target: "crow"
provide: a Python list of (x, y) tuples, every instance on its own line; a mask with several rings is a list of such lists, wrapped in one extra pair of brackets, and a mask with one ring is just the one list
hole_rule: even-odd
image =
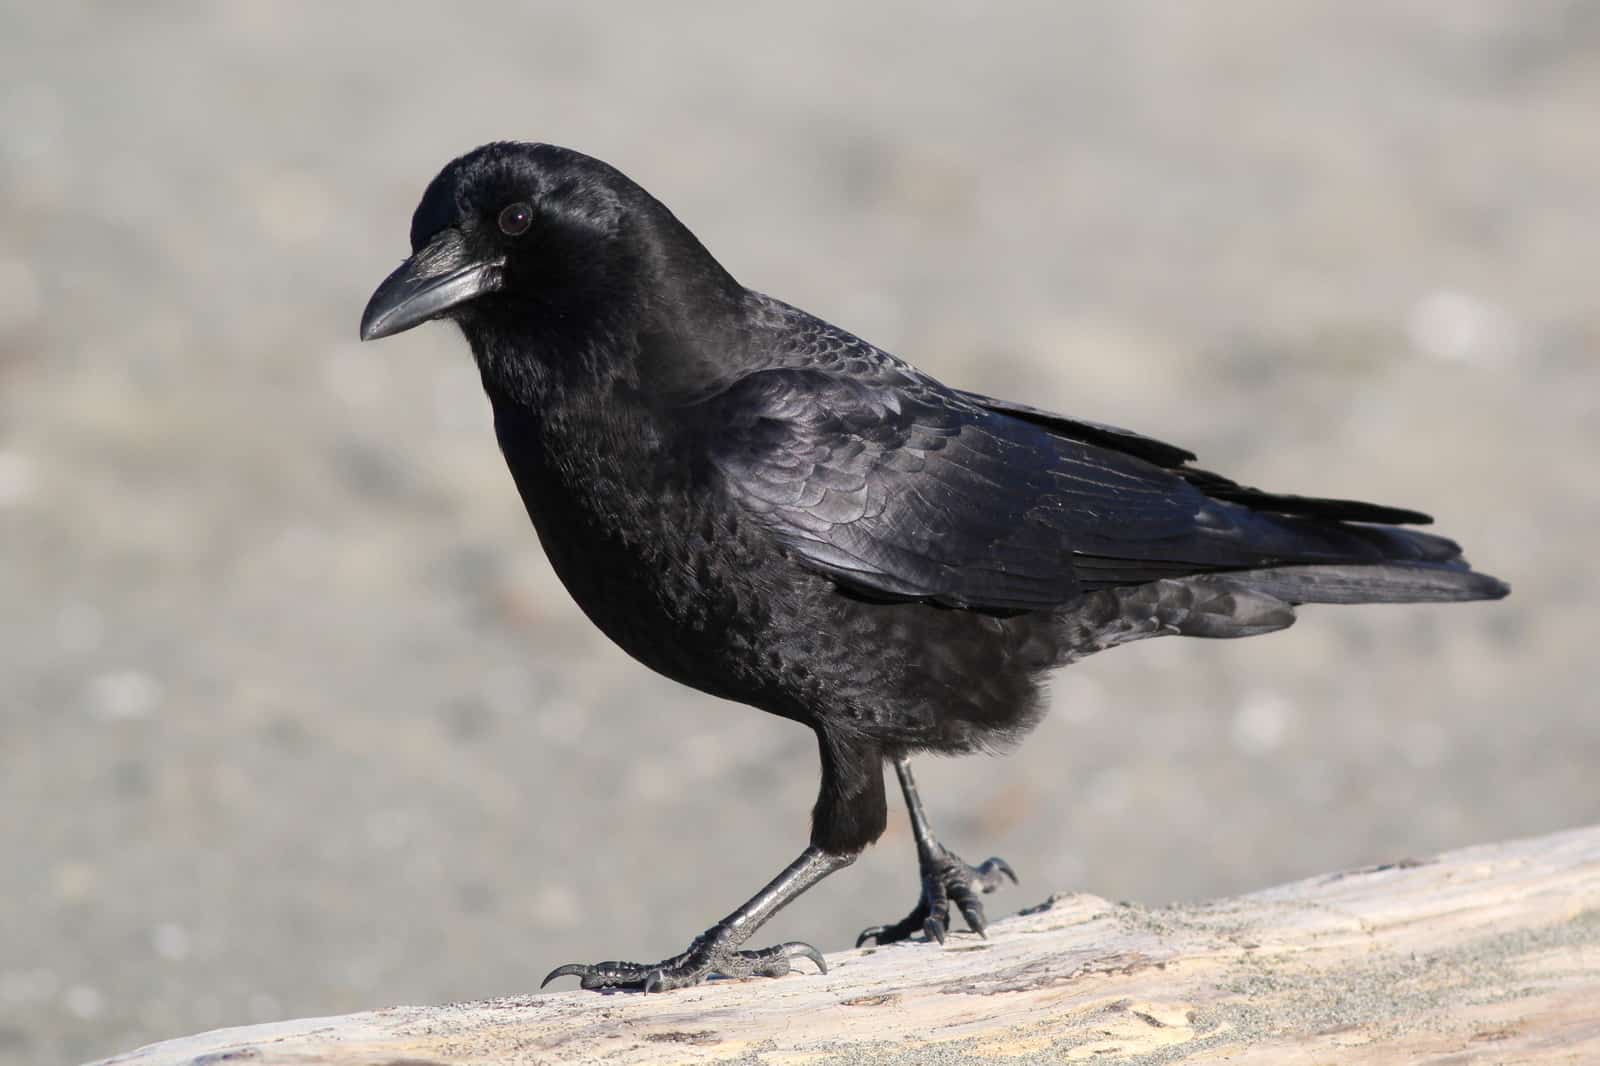
[(492, 410), (497, 441), (552, 567), (590, 621), (643, 665), (695, 689), (790, 719), (815, 732), (822, 776), (807, 848), (763, 889), (668, 960), (561, 965), (544, 981), (575, 974), (584, 988), (672, 989), (719, 977), (784, 976), (801, 957), (827, 970), (817, 950), (797, 941), (753, 951), (742, 946), (778, 909), (852, 861), (886, 829), (885, 764), (892, 764), (907, 804), (918, 852), (921, 898), (905, 919), (865, 930), (858, 941), (945, 940), (953, 904), (973, 932), (986, 929), (980, 897), (1016, 874), (998, 857), (972, 867), (933, 836), (911, 775), (911, 755), (1004, 749), (1040, 719), (1045, 674), (1101, 649), (1159, 635), (1237, 638), (1285, 629), (1301, 604), (1494, 600), (1509, 587), (1468, 567), (1456, 542), (1400, 527), (1432, 521), (1414, 510), (1257, 490), (1191, 465), (1190, 451), (1134, 432), (950, 387), (839, 327), (738, 283), (664, 205), (607, 163), (551, 144), (498, 142), (451, 161), (427, 187), (410, 225), (411, 254), (375, 291), (360, 322), (363, 340), (387, 337), (433, 319), (452, 318), (467, 338)]

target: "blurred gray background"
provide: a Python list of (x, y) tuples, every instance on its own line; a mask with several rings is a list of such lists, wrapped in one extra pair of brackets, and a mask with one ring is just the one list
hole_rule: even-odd
[[(1308, 609), (1291, 632), (1246, 642), (1157, 641), (1101, 656), (1058, 677), (1053, 713), (1014, 757), (926, 763), (919, 770), (937, 829), (969, 859), (1006, 855), (1025, 879), (990, 905), (996, 915), (1070, 888), (1153, 903), (1243, 890), (1302, 875), (1600, 820), (1596, 536), (1600, 507), (1600, 7), (1585, 0), (1281, 3), (812, 4), (764, 13), (748, 3), (677, 5), (8, 3), (0, 20), (0, 1064), (68, 1063), (187, 1031), (298, 1015), (528, 991), (558, 962), (669, 954), (763, 883), (802, 846), (815, 787), (813, 739), (794, 725), (684, 690), (644, 672), (591, 629), (550, 573), (503, 468), (463, 341), (443, 325), (363, 348), (354, 337), (365, 297), (405, 253), (409, 214), (428, 179), (452, 156), (490, 138), (550, 139), (611, 160), (672, 206), (736, 275), (904, 355), (948, 382), (1151, 432), (1254, 485), (1421, 507), (1516, 593), (1496, 606)], [(764, 934), (842, 948), (861, 926), (902, 916), (916, 893), (912, 848), (896, 802), (891, 833), (854, 868), (811, 892)]]

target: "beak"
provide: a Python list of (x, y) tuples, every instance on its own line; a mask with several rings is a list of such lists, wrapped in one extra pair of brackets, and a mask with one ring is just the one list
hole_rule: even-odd
[(363, 341), (391, 336), (446, 314), (454, 308), (486, 293), (499, 290), (503, 283), (503, 259), (480, 261), (472, 257), (459, 230), (448, 227), (403, 263), (381, 283), (368, 302), (361, 321), (360, 336)]

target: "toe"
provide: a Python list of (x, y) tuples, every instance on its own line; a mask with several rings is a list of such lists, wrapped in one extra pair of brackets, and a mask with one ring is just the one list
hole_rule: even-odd
[(922, 899), (912, 912), (898, 922), (890, 925), (880, 925), (867, 928), (857, 938), (856, 947), (860, 947), (869, 940), (874, 940), (878, 946), (882, 946), (905, 940), (924, 930), (926, 920), (930, 913), (927, 899)]
[(986, 919), (982, 905), (977, 895), (970, 889), (965, 886), (961, 886), (951, 891), (951, 898), (960, 911), (970, 930), (986, 938)]
[(545, 977), (540, 986), (541, 990), (553, 981), (564, 976), (573, 976), (586, 977), (590, 967), (580, 964), (564, 964), (554, 969)]
[(646, 968), (636, 963), (609, 961), (596, 964), (567, 964), (556, 968), (541, 982), (541, 989), (552, 981), (564, 976), (579, 976), (581, 989), (596, 990), (637, 986), (650, 973)]
[(800, 942), (788, 942), (759, 951), (735, 951), (724, 928), (717, 927), (696, 939), (684, 953), (658, 963), (649, 964), (609, 961), (596, 964), (564, 964), (549, 973), (540, 987), (564, 976), (578, 976), (583, 990), (636, 989), (646, 993), (661, 992), (697, 985), (713, 974), (733, 978), (783, 976), (793, 971), (793, 959), (809, 958), (823, 974), (827, 972), (826, 960), (814, 946)]
[(886, 925), (875, 925), (862, 930), (855, 942), (855, 947), (859, 949), (866, 944), (869, 940), (881, 945), (889, 942), (886, 937), (891, 927)]

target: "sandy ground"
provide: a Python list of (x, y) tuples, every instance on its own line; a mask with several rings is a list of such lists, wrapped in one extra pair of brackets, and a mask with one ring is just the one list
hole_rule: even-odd
[[(1072, 887), (1153, 904), (1600, 819), (1595, 537), (1600, 517), (1600, 12), (1585, 0), (1016, 4), (814, 4), (766, 15), (747, 4), (677, 5), (7, 3), (0, 7), (0, 1065), (67, 1063), (214, 1025), (526, 991), (557, 962), (668, 954), (766, 880), (802, 846), (815, 785), (815, 748), (803, 730), (653, 678), (592, 632), (548, 570), (500, 463), (464, 344), (445, 326), (362, 348), (354, 333), (366, 295), (405, 252), (408, 216), (424, 184), (448, 157), (490, 138), (551, 139), (611, 160), (673, 206), (739, 278), (830, 318), (957, 384), (1132, 427), (1193, 447), (1210, 466), (1272, 489), (1357, 496), (1424, 509), (1517, 591), (1506, 603), (1448, 608), (1308, 609), (1294, 631), (1249, 642), (1156, 641), (1096, 658), (1058, 678), (1054, 713), (1012, 758), (930, 763), (919, 772), (937, 827), (968, 858), (1004, 854), (1026, 881), (993, 903), (997, 912)], [(769, 934), (835, 948), (909, 908), (915, 888), (909, 837), (898, 822), (880, 847), (776, 920)]]

